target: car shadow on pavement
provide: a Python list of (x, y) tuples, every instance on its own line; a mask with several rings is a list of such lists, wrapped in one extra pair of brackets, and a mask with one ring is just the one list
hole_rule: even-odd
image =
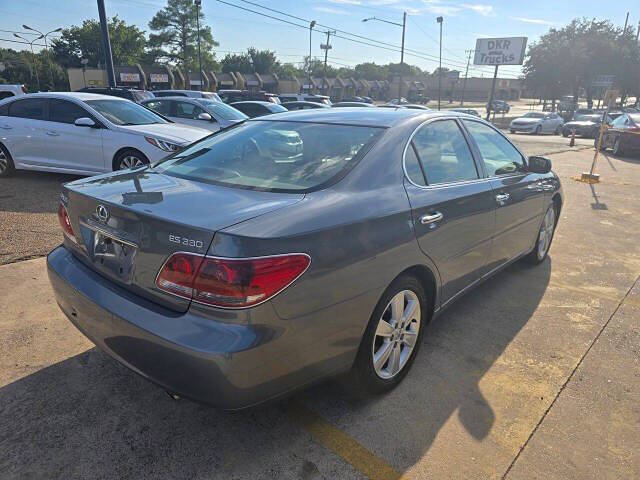
[[(368, 439), (367, 447), (379, 453), (402, 472), (420, 460), (428, 451), (441, 428), (455, 414), (458, 420), (459, 446), (477, 447), (477, 442), (486, 438), (495, 426), (500, 433), (510, 429), (504, 423), (518, 422), (519, 418), (501, 418), (502, 425), (496, 426), (496, 412), (482, 391), (489, 391), (494, 398), (500, 392), (500, 410), (504, 414), (505, 401), (519, 405), (530, 393), (504, 362), (494, 368), (492, 378), (513, 379), (513, 385), (479, 385), (483, 378), (530, 319), (538, 307), (550, 280), (552, 262), (550, 257), (537, 267), (518, 262), (490, 279), (458, 301), (429, 325), (418, 356), (409, 374), (393, 392), (374, 398), (362, 398), (354, 394), (345, 382), (331, 382), (326, 385), (319, 385), (300, 395), (308, 405), (334, 424), (340, 426), (355, 437)], [(528, 364), (514, 366), (518, 372), (532, 367)], [(472, 439), (463, 440), (465, 430)], [(457, 454), (447, 451), (453, 460)], [(473, 455), (462, 451), (458, 455)]]
[[(175, 403), (161, 390), (131, 372), (95, 348), (45, 368), (0, 388), (0, 470), (5, 478), (302, 478), (310, 471), (317, 471), (329, 478), (337, 478), (335, 469), (346, 468), (327, 448), (317, 446), (312, 437), (289, 413), (291, 402), (300, 402), (401, 471), (405, 470), (425, 456), (441, 428), (456, 413), (460, 423), (475, 441), (485, 439), (496, 424), (496, 412), (479, 387), (479, 382), (529, 320), (539, 304), (550, 279), (551, 263), (550, 259), (535, 268), (516, 263), (464, 297), (429, 326), (412, 369), (395, 391), (377, 397), (357, 398), (339, 381), (325, 382), (295, 395), (292, 399), (233, 414), (183, 400)], [(502, 418), (501, 422), (519, 420)]]

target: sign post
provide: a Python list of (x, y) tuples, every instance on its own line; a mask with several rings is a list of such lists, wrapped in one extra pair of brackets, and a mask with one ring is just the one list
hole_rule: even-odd
[(594, 173), (604, 133), (608, 128), (605, 122), (606, 119), (612, 106), (614, 106), (619, 93), (618, 90), (607, 90), (605, 94), (604, 103), (606, 107), (606, 111), (603, 115), (599, 131), (599, 136), (595, 148), (594, 158), (589, 172), (583, 172), (579, 180), (586, 183), (599, 183), (600, 179), (599, 174)]
[(494, 74), (488, 106), (486, 119), (489, 120), (492, 108), (495, 91), (495, 86), (499, 65), (522, 65), (525, 53), (527, 41), (527, 37), (509, 37), (505, 38), (485, 38), (477, 39), (474, 58), (474, 65), (495, 66)]

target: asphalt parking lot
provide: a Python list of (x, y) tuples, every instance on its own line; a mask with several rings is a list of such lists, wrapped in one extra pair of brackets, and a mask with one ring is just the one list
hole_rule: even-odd
[(637, 241), (640, 231), (640, 160), (602, 156), (599, 165), (603, 183), (591, 186), (572, 180), (591, 164), (593, 140), (579, 139), (573, 149), (563, 137), (514, 135), (526, 154), (548, 154), (563, 182), (566, 200), (548, 261), (534, 268), (517, 263), (476, 289), (429, 326), (419, 356), (404, 382), (388, 395), (366, 399), (354, 398), (340, 380), (320, 384), (285, 401), (232, 415), (186, 401), (177, 402), (96, 350), (59, 312), (49, 286), (41, 256), (60, 241), (56, 213), (58, 186), (70, 177), (25, 173), (0, 183), (0, 264), (0, 353), (0, 478), (165, 478), (276, 479), (392, 478), (623, 479), (640, 478), (640, 302), (640, 248)]

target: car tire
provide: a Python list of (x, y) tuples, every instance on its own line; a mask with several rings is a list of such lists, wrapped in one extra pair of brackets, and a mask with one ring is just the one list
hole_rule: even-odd
[(11, 176), (15, 171), (15, 166), (12, 158), (10, 154), (4, 145), (0, 144), (0, 178), (7, 177)]
[(510, 130), (511, 135), (512, 134), (515, 134), (516, 133), (515, 130)]
[(542, 129), (541, 125), (538, 125), (535, 130), (534, 133), (536, 135), (540, 135), (542, 130)]
[(534, 265), (542, 263), (547, 257), (554, 235), (557, 222), (557, 213), (554, 203), (548, 207), (538, 232), (534, 248), (528, 255), (524, 257), (526, 262)]
[(560, 135), (562, 131), (561, 126), (558, 126), (555, 131), (554, 134), (556, 135)]
[(114, 171), (137, 167), (148, 164), (150, 163), (147, 157), (141, 152), (135, 149), (126, 149), (121, 151), (114, 157), (113, 164), (113, 169)]
[[(403, 275), (393, 281), (383, 294), (375, 308), (361, 342), (357, 356), (350, 373), (350, 384), (358, 395), (383, 393), (396, 387), (406, 375), (417, 355), (430, 314), (427, 296), (422, 285), (415, 276)], [(394, 309), (394, 305), (402, 305), (402, 314), (398, 315), (400, 307)], [(375, 362), (376, 357), (380, 359), (377, 366)]]
[(619, 135), (615, 140), (612, 148), (612, 152), (614, 156), (624, 156), (624, 151), (620, 137)]
[(569, 131), (563, 129), (562, 132), (563, 137), (567, 138), (569, 135)]

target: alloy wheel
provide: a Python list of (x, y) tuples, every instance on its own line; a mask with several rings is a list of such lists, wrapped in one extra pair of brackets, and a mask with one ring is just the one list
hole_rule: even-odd
[(380, 378), (389, 379), (397, 375), (407, 363), (416, 345), (420, 327), (421, 310), (419, 298), (412, 290), (404, 290), (397, 293), (390, 301), (379, 320), (374, 337), (372, 351), (372, 359), (375, 372)]
[(541, 226), (538, 239), (538, 244), (537, 255), (539, 260), (542, 260), (546, 254), (550, 246), (554, 231), (555, 223), (555, 212), (553, 207), (549, 207), (546, 213)]
[(136, 167), (143, 165), (144, 165), (144, 163), (142, 159), (136, 156), (132, 155), (127, 155), (121, 159), (119, 167), (121, 170), (124, 169)]

